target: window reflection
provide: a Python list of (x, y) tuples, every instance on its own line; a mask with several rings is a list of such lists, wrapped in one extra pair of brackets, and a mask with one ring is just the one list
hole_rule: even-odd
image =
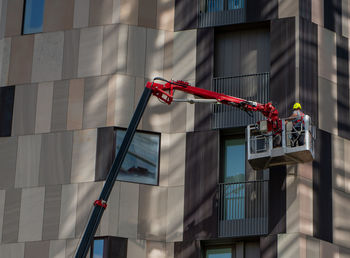
[(222, 248), (218, 249), (211, 249), (207, 250), (206, 254), (206, 258), (232, 258), (232, 249), (230, 248)]
[(103, 256), (103, 252), (104, 240), (102, 239), (95, 239), (93, 245), (93, 251), (92, 258), (102, 258)]
[(26, 0), (25, 5), (24, 19), (23, 28), (23, 34), (28, 34), (33, 33), (42, 32), (44, 8), (44, 4), (45, 0)]
[[(156, 185), (158, 184), (159, 156), (159, 149), (160, 139), (159, 135), (155, 134), (136, 132), (124, 161), (120, 172), (118, 175), (117, 180)], [(120, 147), (125, 135), (126, 131), (118, 129), (116, 132), (116, 140), (117, 152), (119, 151)]]

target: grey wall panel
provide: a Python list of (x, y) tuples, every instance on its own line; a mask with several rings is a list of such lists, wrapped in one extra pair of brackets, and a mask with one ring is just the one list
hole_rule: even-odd
[(39, 83), (38, 88), (36, 111), (35, 133), (45, 133), (50, 131), (51, 125), (52, 110), (53, 94), (53, 86), (54, 82), (46, 82), (42, 83)]
[(41, 155), (40, 162), (39, 185), (50, 185), (65, 184), (70, 183), (71, 173), (72, 151), (73, 132), (63, 132), (65, 133), (47, 134), (43, 134), (42, 137)]
[(270, 98), (277, 109), (278, 109), (280, 117), (288, 117), (292, 111), (292, 107), (295, 100), (296, 71), (295, 54), (295, 18), (284, 18), (286, 19), (273, 20), (271, 21), (270, 32), (271, 47), (270, 58), (271, 63), (270, 80)]
[(188, 133), (186, 139), (186, 159), (185, 182), (184, 219), (184, 241), (192, 241), (196, 239), (209, 239), (217, 237), (217, 217), (216, 194), (219, 162), (218, 157), (219, 150), (218, 149), (219, 135), (218, 131), (205, 131), (199, 132)]
[(269, 235), (271, 236), (261, 237), (260, 240), (260, 257), (263, 258), (276, 258), (278, 257), (277, 250), (277, 235)]
[(143, 77), (145, 73), (145, 68), (146, 48), (146, 29), (142, 27), (130, 26), (129, 27), (128, 39), (127, 58), (127, 74), (137, 76)]
[(337, 107), (338, 129), (338, 135), (347, 139), (350, 139), (350, 122), (349, 117), (350, 119), (349, 86), (349, 45), (348, 47), (349, 42), (348, 38), (343, 37), (338, 34), (336, 39), (337, 43), (336, 53), (337, 57)]
[(41, 258), (48, 257), (49, 257), (50, 242), (48, 241), (42, 241), (38, 242), (27, 242), (25, 243), (24, 254), (24, 258), (38, 258), (43, 257)]
[[(214, 67), (214, 29), (199, 29), (197, 32), (197, 40), (196, 63), (196, 86), (204, 89), (211, 90), (212, 82)], [(211, 109), (210, 105), (204, 104), (196, 104), (195, 109), (195, 130), (206, 130), (210, 128)]]
[(72, 28), (73, 26), (74, 4), (74, 1), (68, 0), (62, 0), (58, 1), (54, 0), (46, 0), (44, 6), (44, 11), (43, 30), (44, 32), (51, 31), (68, 30)]
[(107, 127), (105, 128), (99, 128), (97, 131), (97, 138), (96, 157), (95, 180), (96, 181), (98, 181), (105, 180), (111, 166), (113, 162), (116, 152), (115, 137), (114, 128), (112, 127)]
[(14, 103), (15, 87), (13, 86), (10, 86), (6, 87), (1, 87), (0, 90), (0, 137), (11, 136), (12, 125), (13, 111)]
[(278, 18), (278, 0), (246, 0), (246, 18), (247, 22), (259, 21), (270, 20)]
[(67, 126), (67, 116), (68, 108), (69, 86), (69, 81), (67, 80), (65, 81), (56, 81), (54, 82), (53, 93), (52, 114), (51, 119), (51, 131), (61, 131), (66, 130)]
[(73, 27), (76, 28), (88, 27), (89, 17), (89, 13), (90, 3), (89, 5), (90, 0), (77, 0), (75, 1), (74, 2), (74, 12)]
[(317, 25), (310, 22), (304, 19), (300, 18), (299, 21), (299, 31), (300, 35), (299, 46), (299, 101), (302, 106), (303, 112), (311, 116), (313, 124), (318, 125), (318, 46), (317, 48), (318, 32)]
[(324, 9), (323, 7), (324, 13), (324, 27), (332, 31), (334, 31), (340, 34), (342, 33), (342, 20), (341, 22), (342, 16), (342, 0), (324, 0)]
[(0, 138), (0, 174), (1, 178), (0, 183), (0, 189), (4, 189), (14, 187), (15, 183), (16, 168), (17, 152), (18, 138), (16, 137), (6, 137), (4, 138)]
[(62, 74), (62, 78), (65, 79), (77, 78), (78, 67), (79, 49), (80, 35), (80, 31), (78, 30), (70, 30), (64, 32), (64, 46), (63, 57)]
[(113, 0), (105, 0), (101, 2), (102, 1), (96, 0), (90, 0), (90, 6), (89, 11), (90, 9), (89, 20), (89, 26), (94, 26), (106, 24), (110, 24), (112, 23), (113, 9)]
[(198, 24), (198, 12), (197, 1), (189, 0), (175, 0), (175, 20), (174, 25), (175, 31), (177, 31), (197, 28)]
[(317, 130), (317, 140), (315, 146), (316, 153), (315, 154), (315, 158), (313, 162), (313, 192), (314, 190), (313, 199), (313, 227), (314, 237), (330, 242), (333, 242), (333, 215), (332, 192), (332, 138), (330, 133), (321, 130)]
[(2, 243), (9, 243), (16, 242), (18, 241), (19, 223), (20, 217), (21, 197), (22, 193), (21, 189), (10, 189), (6, 191), (5, 199), (4, 214), (3, 222), (2, 239)]
[(37, 94), (38, 84), (32, 84), (30, 85), (26, 85), (16, 86), (15, 93), (15, 97), (13, 115), (12, 131), (12, 135), (33, 134), (35, 130), (36, 110), (37, 98)]
[[(103, 40), (102, 61), (102, 74), (112, 74), (117, 72), (118, 70), (118, 49), (119, 51), (118, 44), (119, 40), (120, 26), (118, 25), (108, 25), (103, 28)], [(121, 38), (126, 35), (120, 35)]]
[(43, 233), (42, 238), (43, 240), (58, 239), (59, 233), (60, 215), (61, 201), (62, 185), (58, 185), (56, 186), (46, 186), (45, 191), (44, 217), (43, 218)]
[(5, 37), (9, 37), (17, 35), (21, 35), (22, 29), (23, 12), (24, 4), (24, 0), (13, 0), (11, 1), (7, 1), (7, 8), (6, 23), (6, 28)]
[(4, 38), (6, 27), (7, 10), (8, 0), (3, 0), (0, 5), (0, 39)]

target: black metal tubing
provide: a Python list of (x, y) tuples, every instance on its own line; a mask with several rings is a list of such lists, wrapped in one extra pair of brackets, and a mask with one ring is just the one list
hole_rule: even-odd
[[(152, 93), (152, 89), (145, 87), (145, 88), (127, 130), (119, 151), (115, 159), (109, 172), (105, 183), (99, 198), (99, 200), (107, 201), (114, 185), (122, 164), (126, 155), (139, 123), (141, 119), (150, 97)], [(103, 214), (104, 208), (100, 206), (96, 205), (94, 208), (88, 223), (85, 229), (85, 231), (75, 256), (77, 258), (85, 258), (87, 254), (93, 238), (95, 234)]]

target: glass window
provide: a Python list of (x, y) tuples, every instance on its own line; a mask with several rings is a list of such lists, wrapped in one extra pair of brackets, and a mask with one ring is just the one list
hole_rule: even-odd
[(232, 249), (230, 248), (221, 248), (219, 249), (208, 249), (206, 253), (206, 258), (232, 258)]
[(95, 239), (93, 243), (93, 251), (91, 257), (94, 258), (103, 258), (103, 251), (104, 243), (104, 239)]
[[(158, 185), (159, 156), (160, 142), (160, 136), (157, 134), (146, 133), (140, 132), (136, 132), (124, 161), (121, 170), (118, 175), (117, 180), (124, 181), (146, 184)], [(116, 132), (116, 141), (117, 153), (119, 150), (122, 142), (124, 138), (126, 132), (125, 130), (117, 129)]]
[(23, 34), (28, 34), (33, 33), (42, 32), (43, 20), (44, 8), (44, 4), (45, 0), (26, 0), (25, 4), (24, 19), (23, 30)]

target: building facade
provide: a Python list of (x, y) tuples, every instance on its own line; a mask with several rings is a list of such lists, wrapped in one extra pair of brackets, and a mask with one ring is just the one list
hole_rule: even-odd
[[(209, 258), (278, 257), (350, 258), (350, 229), (347, 218), (350, 214), (350, 135), (349, 68), (350, 2), (345, 0), (61, 0), (1, 0), (0, 8), (0, 258), (73, 257), (95, 201), (99, 194), (146, 82), (157, 76), (170, 79), (187, 81), (198, 87), (261, 102), (273, 101), (283, 118), (291, 114), (294, 102), (300, 102), (305, 113), (310, 115), (316, 128), (315, 157), (314, 162), (292, 165), (283, 165), (256, 171), (251, 168), (246, 157), (245, 127), (263, 118), (260, 114), (249, 115), (239, 110), (202, 104), (173, 103), (169, 106), (151, 98), (112, 193), (88, 257), (172, 258), (203, 257)], [(176, 98), (190, 98), (186, 94), (176, 91)]]

